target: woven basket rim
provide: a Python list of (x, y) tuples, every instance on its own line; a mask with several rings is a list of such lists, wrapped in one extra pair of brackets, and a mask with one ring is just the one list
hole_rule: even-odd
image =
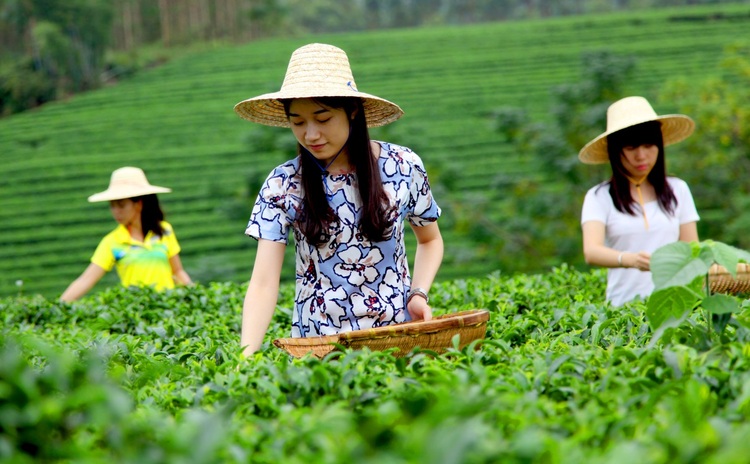
[[(708, 272), (709, 276), (722, 276), (726, 275), (731, 276), (731, 275), (727, 268), (716, 263), (713, 263), (710, 267)], [(744, 279), (747, 279), (746, 275), (750, 273), (750, 264), (744, 263), (738, 263), (736, 269), (736, 274), (738, 277), (742, 275)]]
[(398, 336), (416, 336), (433, 333), (448, 329), (455, 328), (473, 327), (485, 323), (489, 320), (489, 311), (485, 309), (475, 309), (440, 315), (429, 321), (414, 321), (369, 329), (356, 330), (333, 335), (291, 338), (280, 338), (273, 341), (274, 345), (283, 349), (284, 346), (313, 347), (321, 345), (339, 344), (346, 346), (353, 342), (361, 342), (370, 339)]
[(489, 321), (489, 310), (469, 310), (460, 312), (444, 314), (436, 317), (429, 321), (414, 321), (369, 329), (346, 332), (339, 334), (340, 339), (351, 342), (377, 338), (388, 336), (415, 336), (432, 333), (451, 328), (457, 328), (468, 327)]

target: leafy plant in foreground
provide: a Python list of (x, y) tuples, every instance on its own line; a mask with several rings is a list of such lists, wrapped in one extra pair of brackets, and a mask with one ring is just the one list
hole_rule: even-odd
[(726, 268), (734, 279), (737, 275), (737, 264), (741, 262), (750, 262), (750, 253), (723, 243), (711, 240), (706, 240), (701, 242), (677, 242), (666, 245), (656, 250), (651, 257), (651, 270), (655, 288), (647, 303), (646, 315), (650, 326), (653, 330), (681, 324), (694, 309), (703, 308), (707, 325), (706, 335), (710, 339), (712, 331), (715, 336), (720, 336), (729, 322), (733, 313), (737, 313), (741, 308), (742, 300), (735, 295), (712, 293), (709, 277), (709, 271), (712, 265), (717, 264)]

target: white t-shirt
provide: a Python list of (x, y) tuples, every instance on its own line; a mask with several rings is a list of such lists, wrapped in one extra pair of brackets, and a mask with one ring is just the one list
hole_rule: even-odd
[[(645, 251), (651, 253), (662, 246), (679, 240), (680, 225), (698, 221), (699, 217), (689, 188), (686, 182), (676, 177), (668, 177), (667, 180), (675, 195), (677, 202), (673, 216), (669, 215), (662, 210), (656, 200), (645, 203), (645, 209), (649, 227), (647, 231), (639, 203), (634, 205), (635, 215), (620, 212), (616, 209), (609, 193), (609, 182), (605, 182), (590, 189), (585, 196), (582, 211), (581, 223), (596, 221), (605, 224), (605, 246), (624, 252), (632, 252)], [(651, 273), (632, 268), (609, 268), (608, 273), (606, 296), (608, 301), (617, 306), (623, 305), (639, 296), (644, 298), (651, 294), (654, 288)]]

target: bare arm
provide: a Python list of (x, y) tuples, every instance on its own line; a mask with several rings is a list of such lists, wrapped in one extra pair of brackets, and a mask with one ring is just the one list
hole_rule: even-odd
[(697, 222), (691, 222), (689, 223), (681, 224), (680, 229), (679, 240), (687, 242), (699, 241), (699, 238), (697, 230)]
[(241, 344), (244, 356), (249, 356), (260, 348), (262, 342), (271, 320), (277, 303), (280, 278), (286, 244), (260, 239), (258, 243), (257, 251), (253, 270), (244, 301), (241, 332)]
[(172, 271), (173, 277), (176, 283), (182, 285), (192, 285), (193, 283), (190, 277), (184, 269), (182, 265), (181, 260), (178, 254), (171, 257), (169, 261)]
[(60, 298), (61, 301), (66, 302), (72, 302), (84, 296), (106, 273), (104, 269), (93, 263), (91, 263), (78, 278), (71, 283), (63, 293)]
[[(444, 247), (443, 241), (437, 221), (421, 227), (412, 226), (417, 242), (411, 287), (429, 290), (442, 262)], [(413, 320), (432, 320), (432, 310), (424, 299), (419, 295), (415, 295), (408, 304), (408, 310)]]
[(612, 268), (617, 267), (636, 268), (643, 271), (648, 271), (650, 268), (650, 254), (645, 251), (632, 252), (628, 251), (620, 251), (605, 246), (605, 224), (597, 221), (587, 221), (582, 225), (584, 258), (587, 263), (592, 265)]

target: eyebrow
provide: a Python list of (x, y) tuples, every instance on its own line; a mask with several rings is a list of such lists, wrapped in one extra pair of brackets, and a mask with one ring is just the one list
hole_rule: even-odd
[[(330, 110), (325, 108), (323, 108), (312, 113), (316, 115), (319, 114), (321, 114), (327, 112), (331, 111)], [(300, 117), (300, 115), (295, 113), (291, 113), (290, 111), (289, 116), (290, 117)]]

